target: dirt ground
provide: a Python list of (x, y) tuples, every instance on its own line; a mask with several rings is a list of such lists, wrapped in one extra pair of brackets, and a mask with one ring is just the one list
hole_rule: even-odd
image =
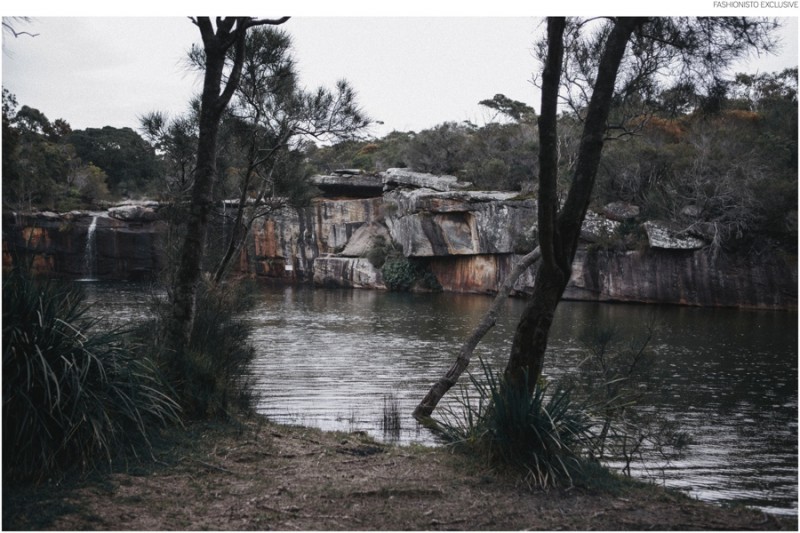
[(27, 487), (3, 487), (3, 529), (94, 530), (619, 530), (797, 530), (797, 519), (780, 519), (749, 509), (716, 507), (649, 485), (611, 480), (604, 488), (532, 491), (509, 475), (500, 474), (475, 460), (444, 448), (398, 447), (377, 444), (364, 435), (322, 432), (310, 429), (274, 425), (258, 418), (237, 426), (200, 424), (190, 427), (179, 440), (159, 446), (155, 463), (131, 464), (113, 474), (92, 477), (75, 482)]

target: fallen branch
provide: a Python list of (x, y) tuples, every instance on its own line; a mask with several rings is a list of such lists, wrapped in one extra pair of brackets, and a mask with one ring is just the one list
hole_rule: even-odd
[(516, 282), (528, 268), (541, 258), (540, 247), (536, 249), (524, 256), (520, 262), (514, 266), (498, 291), (493, 302), (481, 321), (473, 332), (463, 345), (457, 358), (443, 377), (435, 383), (414, 411), (413, 417), (425, 425), (435, 425), (435, 421), (431, 420), (431, 414), (441, 399), (455, 384), (460, 376), (467, 367), (474, 350), (482, 339), (495, 324), (500, 309), (510, 294)]

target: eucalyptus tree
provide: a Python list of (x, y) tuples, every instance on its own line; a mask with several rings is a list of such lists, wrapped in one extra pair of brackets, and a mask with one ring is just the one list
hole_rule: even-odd
[[(691, 81), (700, 87), (705, 81), (712, 90), (732, 61), (752, 52), (770, 50), (774, 47), (773, 30), (778, 26), (774, 20), (742, 18), (687, 18), (606, 17), (586, 20), (551, 18), (547, 20), (545, 37), (538, 43), (537, 50), (542, 66), (539, 82), (542, 96), (539, 118), (539, 167), (537, 207), (539, 246), (526, 260), (537, 260), (534, 286), (515, 331), (504, 378), (507, 387), (532, 391), (541, 373), (555, 311), (570, 278), (581, 229), (592, 194), (604, 144), (608, 139), (631, 134), (633, 125), (642, 122), (635, 104), (666, 85), (679, 86)], [(558, 117), (560, 106), (567, 106), (581, 123), (580, 141), (565, 190), (559, 190), (559, 166)], [(437, 382), (415, 410), (417, 419), (428, 419), (442, 396), (452, 386), (469, 361), (471, 349), (463, 350), (446, 375)], [(488, 314), (481, 326), (486, 330), (495, 322)]]
[(198, 28), (202, 37), (204, 76), (199, 110), (197, 155), (184, 239), (179, 254), (178, 264), (170, 292), (171, 313), (164, 332), (165, 348), (181, 355), (189, 343), (195, 311), (195, 303), (205, 245), (208, 224), (213, 202), (212, 194), (216, 176), (216, 154), (220, 121), (225, 110), (238, 87), (245, 58), (245, 48), (248, 31), (255, 27), (269, 25), (279, 25), (287, 21), (288, 17), (273, 19), (260, 19), (249, 17), (217, 17), (213, 20), (208, 17), (192, 17), (192, 21)]
[(228, 146), (235, 153), (238, 195), (231, 233), (223, 256), (215, 270), (214, 282), (222, 282), (232, 260), (238, 255), (255, 222), (288, 205), (296, 205), (306, 202), (310, 187), (304, 172), (304, 148), (307, 143), (340, 141), (352, 138), (369, 125), (370, 121), (357, 104), (355, 92), (346, 81), (340, 79), (333, 90), (320, 87), (310, 93), (300, 86), (296, 64), (291, 54), (292, 40), (287, 33), (274, 28), (258, 28), (247, 35), (241, 79), (227, 118), (232, 138)]

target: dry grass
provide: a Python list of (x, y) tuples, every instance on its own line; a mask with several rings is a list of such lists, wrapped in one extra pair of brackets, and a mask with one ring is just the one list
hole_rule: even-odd
[(327, 433), (309, 429), (278, 426), (256, 418), (237, 428), (230, 426), (196, 425), (163, 446), (156, 464), (129, 465), (126, 471), (58, 487), (52, 485), (25, 489), (4, 487), (3, 529), (110, 530), (421, 530), (444, 529), (467, 530), (546, 530), (783, 529), (796, 530), (796, 520), (782, 520), (743, 508), (723, 509), (639, 483), (618, 483), (614, 490), (590, 490), (579, 488), (534, 493), (508, 476), (442, 448), (382, 446), (359, 434)]

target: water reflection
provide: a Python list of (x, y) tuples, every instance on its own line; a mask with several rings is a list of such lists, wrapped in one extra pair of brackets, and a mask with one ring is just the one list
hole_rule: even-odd
[[(586, 352), (579, 339), (588, 327), (618, 326), (624, 335), (635, 335), (654, 319), (662, 329), (651, 345), (655, 356), (656, 392), (653, 408), (679, 423), (693, 438), (683, 457), (671, 463), (634, 464), (634, 475), (652, 478), (704, 500), (748, 504), (774, 513), (797, 514), (797, 314), (787, 313), (562, 302), (556, 314), (545, 371), (551, 379), (573, 371)], [(418, 442), (436, 444), (431, 435), (417, 425), (410, 414), (424, 393), (453, 361), (461, 344), (492, 300), (485, 296), (446, 294), (423, 295), (360, 291), (264, 287), (260, 304), (247, 317), (254, 327), (252, 339), (259, 352), (252, 370), (263, 399), (257, 409), (275, 421), (338, 430), (362, 430), (381, 440), (402, 443)], [(142, 314), (152, 291), (133, 285), (88, 284), (87, 291), (105, 316), (131, 319)], [(497, 369), (505, 363), (522, 301), (511, 299), (506, 304), (496, 327), (488, 334), (475, 353)], [(384, 419), (387, 403), (396, 404), (399, 425), (388, 428)]]
[[(653, 478), (705, 500), (747, 503), (776, 513), (796, 513), (797, 483), (797, 314), (563, 302), (556, 315), (545, 372), (552, 378), (572, 371), (586, 353), (580, 339), (587, 327), (617, 325), (624, 335), (635, 335), (654, 319), (662, 328), (654, 343), (658, 409), (693, 435), (684, 457), (670, 464), (634, 464), (634, 475)], [(277, 421), (340, 430), (361, 430), (387, 441), (435, 443), (431, 435), (419, 427), (409, 414), (429, 387), (451, 363), (465, 337), (481, 318), (491, 299), (482, 296), (445, 294), (419, 295), (364, 291), (287, 289), (265, 291), (262, 305), (250, 315), (259, 327), (253, 339), (262, 348), (254, 370), (264, 396), (259, 410)], [(499, 369), (504, 364), (522, 301), (509, 300), (497, 325), (475, 352)], [(383, 433), (384, 400), (389, 394), (396, 400), (400, 413), (400, 431)]]

